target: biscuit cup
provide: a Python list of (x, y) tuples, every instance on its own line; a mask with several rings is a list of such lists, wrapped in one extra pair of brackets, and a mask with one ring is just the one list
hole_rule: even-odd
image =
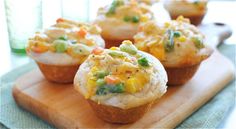
[(191, 65), (193, 66), (179, 67), (165, 67), (165, 69), (167, 73), (168, 77), (168, 81), (167, 84), (170, 85), (182, 85), (184, 84), (192, 78), (198, 69), (200, 65), (200, 62), (199, 64)]
[[(112, 47), (119, 47), (120, 45), (124, 40), (119, 40), (113, 39), (115, 40), (109, 39), (104, 38), (106, 45), (105, 43), (105, 48), (109, 48), (108, 49)], [(133, 42), (133, 39), (131, 39), (129, 40)]]
[(47, 80), (58, 83), (72, 83), (75, 75), (80, 65), (53, 65), (45, 64), (38, 62), (37, 63), (37, 64), (39, 67), (42, 73), (45, 77)]
[(101, 104), (98, 104), (98, 103), (91, 100), (88, 100), (89, 103), (97, 116), (101, 119), (105, 121), (110, 123), (121, 124), (125, 124), (132, 123), (140, 119), (150, 108), (152, 104), (152, 102), (140, 106), (127, 109), (122, 109), (117, 107), (109, 106)]
[[(186, 18), (189, 18), (191, 23), (192, 24), (197, 26), (197, 25), (201, 24), (202, 21), (205, 15), (206, 14), (196, 14), (192, 15), (182, 15)], [(171, 19), (175, 19), (179, 17), (179, 15), (171, 14), (170, 13)]]

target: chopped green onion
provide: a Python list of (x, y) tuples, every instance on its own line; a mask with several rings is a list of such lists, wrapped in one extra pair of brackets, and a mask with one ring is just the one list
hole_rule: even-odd
[(198, 47), (196, 48), (200, 49), (205, 47), (202, 40), (200, 38), (196, 37), (192, 37), (191, 39), (194, 43), (195, 47)]
[(181, 36), (181, 32), (177, 31), (174, 32), (174, 37), (177, 38)]
[(97, 87), (99, 88), (96, 90), (96, 95), (105, 95), (109, 93), (109, 90), (107, 86), (106, 85), (104, 86)]
[(67, 41), (68, 40), (67, 36), (62, 36), (57, 39)]
[(98, 79), (96, 82), (97, 86), (102, 86), (106, 84), (104, 80), (105, 79)]
[(99, 87), (98, 88), (96, 92), (97, 95), (105, 95), (109, 93), (123, 93), (125, 91), (124, 84), (122, 83), (114, 85), (103, 85)]
[(106, 14), (108, 16), (116, 13), (115, 12), (115, 11), (118, 6), (124, 5), (124, 1), (122, 0), (114, 0), (111, 5), (111, 6)]
[(133, 16), (132, 19), (133, 24), (134, 23), (138, 23), (140, 19), (138, 16)]
[(120, 50), (128, 53), (133, 55), (137, 54), (138, 51), (136, 47), (132, 44), (121, 44), (120, 46)]
[(171, 52), (174, 48), (174, 34), (173, 30), (167, 30), (168, 38), (169, 39), (165, 42), (164, 47), (165, 45), (165, 51), (167, 52)]
[(142, 66), (147, 67), (149, 66), (149, 64), (148, 60), (144, 57), (143, 57), (139, 59), (138, 60), (138, 64)]
[(57, 53), (62, 53), (66, 51), (67, 49), (67, 42), (63, 40), (55, 40), (53, 43)]
[(99, 78), (103, 78), (108, 75), (109, 75), (109, 72), (101, 70), (102, 71), (97, 71), (95, 74), (96, 77)]

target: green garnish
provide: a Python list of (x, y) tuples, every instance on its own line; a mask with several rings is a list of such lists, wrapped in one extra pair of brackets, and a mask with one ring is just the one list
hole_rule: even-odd
[(199, 1), (194, 1), (193, 3), (196, 5), (200, 4), (199, 3)]
[(134, 23), (138, 23), (140, 19), (138, 16), (133, 16), (132, 19), (133, 24)]
[(122, 19), (126, 22), (130, 22), (137, 23), (141, 20), (140, 19), (138, 16), (129, 17), (131, 16), (126, 16)]
[(121, 51), (126, 52), (133, 55), (137, 54), (138, 51), (136, 47), (132, 44), (121, 44), (119, 47)]
[(172, 51), (174, 48), (174, 31), (172, 30), (167, 30), (168, 38), (169, 39), (165, 42), (164, 47), (165, 45), (165, 51), (168, 52)]
[(123, 93), (125, 91), (124, 84), (122, 83), (118, 83), (120, 84), (112, 85), (105, 85), (98, 87), (97, 92), (96, 90), (96, 95), (105, 95), (109, 93)]
[(142, 66), (147, 67), (149, 66), (149, 64), (148, 60), (144, 57), (143, 57), (139, 59), (138, 60), (138, 64)]
[(113, 57), (121, 57), (119, 58), (124, 57), (123, 53), (115, 52), (117, 51), (111, 51), (113, 52), (109, 52), (108, 54)]
[(109, 75), (109, 72), (102, 70), (101, 71), (97, 71), (94, 75), (95, 76), (98, 78), (103, 78), (108, 75)]
[(105, 80), (103, 79), (98, 79), (96, 82), (97, 87), (98, 86), (102, 86), (106, 84)]
[(108, 86), (104, 85), (106, 86), (102, 86), (98, 87), (98, 89), (96, 91), (96, 95), (105, 95), (109, 93), (109, 89)]
[(68, 40), (67, 36), (62, 36), (57, 39), (67, 41)]
[(174, 31), (174, 37), (177, 38), (181, 36), (181, 32), (177, 31)]
[(202, 40), (200, 38), (196, 37), (192, 37), (191, 39), (194, 43), (195, 47), (198, 47), (196, 48), (200, 49), (205, 47)]
[(112, 93), (123, 93), (125, 89), (124, 86), (124, 84), (122, 83), (118, 83), (120, 84), (116, 84), (115, 86), (110, 86), (109, 92), (110, 91)]
[(63, 40), (55, 40), (53, 43), (57, 53), (62, 53), (66, 51), (67, 49), (67, 42)]
[(127, 16), (126, 16), (122, 19), (126, 22), (129, 22), (131, 19), (131, 17)]
[(124, 1), (122, 0), (114, 0), (111, 5), (111, 6), (106, 14), (108, 16), (113, 15), (111, 14), (115, 14), (116, 8), (119, 6), (124, 5)]
[(177, 38), (181, 36), (181, 32), (179, 31), (167, 30), (167, 32), (166, 32), (168, 36), (168, 37), (164, 44), (165, 48), (166, 53), (167, 52), (171, 52), (174, 48), (174, 38)]

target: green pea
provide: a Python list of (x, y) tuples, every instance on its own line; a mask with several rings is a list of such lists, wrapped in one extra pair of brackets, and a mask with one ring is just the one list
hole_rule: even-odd
[(55, 47), (57, 53), (62, 53), (66, 51), (67, 49), (67, 42), (63, 40), (55, 40), (53, 43)]
[(133, 24), (134, 23), (138, 23), (140, 19), (138, 16), (133, 16), (132, 19)]
[(114, 85), (116, 86), (110, 86), (109, 92), (110, 91), (112, 93), (123, 93), (125, 91), (124, 84), (122, 83), (118, 84)]
[(144, 57), (143, 57), (139, 59), (138, 60), (138, 64), (142, 66), (147, 67), (149, 66), (149, 64), (148, 60)]
[(96, 77), (99, 78), (103, 78), (108, 75), (109, 75), (109, 72), (101, 70), (102, 71), (97, 71), (95, 74)]
[(137, 49), (134, 45), (130, 44), (121, 44), (120, 46), (120, 50), (128, 53), (133, 55), (137, 54), (138, 50)]
[(98, 79), (96, 82), (97, 87), (98, 86), (102, 86), (106, 84), (104, 80), (105, 79)]

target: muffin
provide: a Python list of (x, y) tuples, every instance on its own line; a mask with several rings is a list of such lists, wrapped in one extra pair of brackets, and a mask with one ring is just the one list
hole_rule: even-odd
[(167, 72), (168, 78), (168, 85), (181, 85), (185, 83), (192, 78), (202, 61), (208, 58), (211, 54), (213, 50), (206, 45), (204, 41), (205, 37), (194, 25), (191, 25), (189, 20), (181, 16), (174, 20), (170, 21), (163, 24), (159, 24), (154, 21), (150, 21), (145, 24), (141, 26), (141, 30), (138, 34), (134, 36), (135, 42), (136, 47), (140, 50), (147, 52), (151, 54), (160, 60), (164, 67)]
[(28, 55), (35, 60), (46, 79), (53, 82), (62, 83), (72, 83), (75, 75), (80, 65), (87, 57), (94, 48), (98, 46), (104, 47), (104, 40), (100, 37), (101, 30), (98, 26), (90, 24), (76, 22), (60, 18), (59, 17), (56, 24), (40, 32), (36, 32), (34, 36), (28, 40), (28, 43), (26, 49)]
[(143, 116), (145, 112), (149, 109), (153, 102), (159, 98), (165, 93), (167, 88), (166, 84), (167, 80), (167, 76), (163, 66), (161, 64), (156, 58), (144, 52), (138, 51), (131, 41), (126, 40), (118, 47), (114, 47), (107, 49), (95, 48), (92, 53), (80, 67), (75, 77), (74, 82), (75, 89), (85, 97), (98, 117), (105, 121), (112, 123), (119, 123), (123, 124), (135, 122), (136, 121)]
[(113, 46), (119, 46), (122, 41), (125, 40), (133, 40), (133, 36), (138, 32), (138, 26), (142, 23), (147, 21), (153, 18), (153, 13), (149, 10), (150, 6), (147, 5), (143, 3), (138, 3), (137, 1), (133, 0), (114, 0), (111, 5), (106, 6), (98, 10), (97, 18), (95, 19), (95, 23), (99, 25), (102, 29), (102, 34), (101, 34), (104, 39), (106, 43), (106, 48), (109, 48)]
[(204, 17), (207, 11), (207, 0), (167, 0), (164, 5), (168, 12), (169, 12), (172, 19), (176, 19), (177, 17), (181, 15), (185, 17), (190, 19), (191, 23), (195, 25), (199, 25)]

